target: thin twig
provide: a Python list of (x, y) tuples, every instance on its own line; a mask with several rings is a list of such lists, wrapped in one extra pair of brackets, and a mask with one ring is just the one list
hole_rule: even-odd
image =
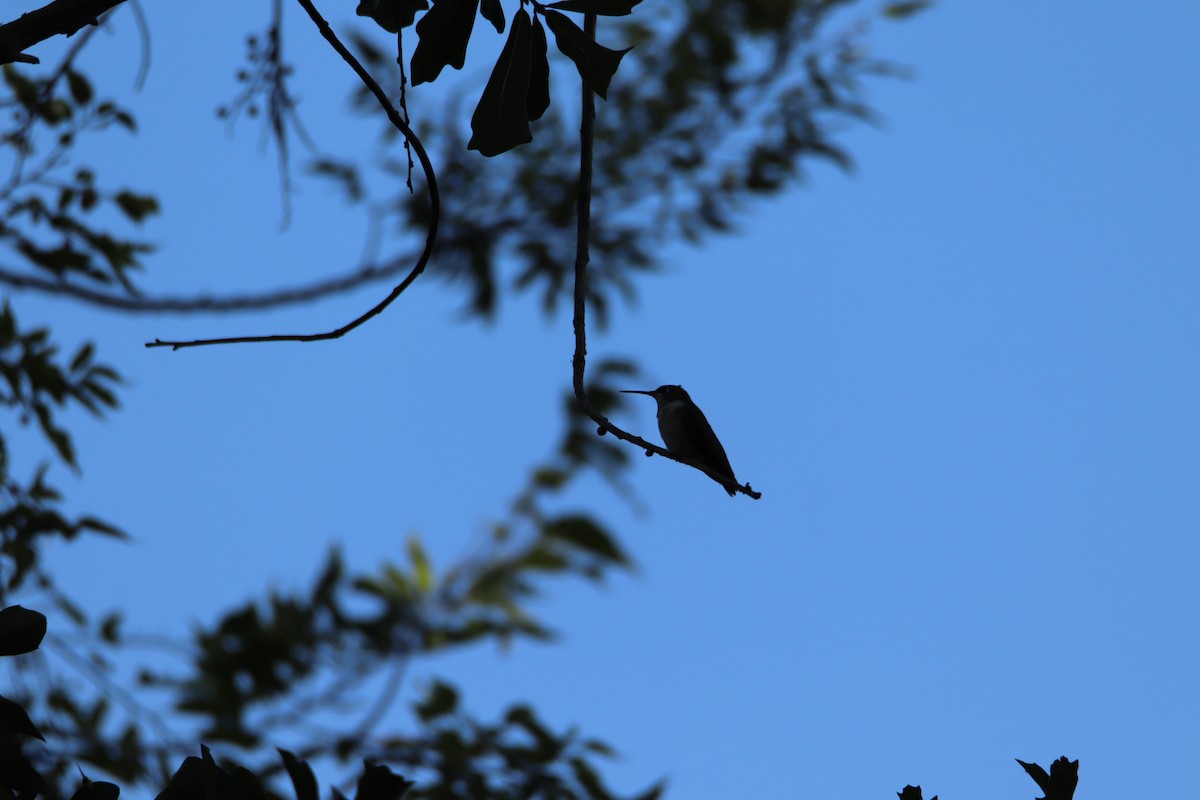
[[(761, 499), (761, 493), (754, 491), (749, 484), (741, 485), (699, 463), (669, 451), (621, 429), (595, 410), (588, 397), (585, 385), (587, 268), (589, 261), (590, 218), (592, 186), (595, 104), (593, 91), (583, 82), (581, 96), (582, 117), (581, 122), (580, 177), (577, 192), (577, 231), (574, 297), (574, 316), (575, 350), (573, 358), (573, 386), (576, 400), (581, 410), (597, 423), (599, 436), (608, 433), (644, 449), (648, 455), (657, 454), (699, 470), (728, 489), (746, 494), (754, 499)], [(584, 33), (594, 40), (596, 27), (596, 14), (587, 13), (584, 18)]]
[(440, 219), (440, 198), (433, 166), (420, 140), (391, 103), (386, 94), (370, 74), (338, 38), (310, 0), (298, 0), (323, 36), (340, 56), (347, 62), (380, 103), (390, 122), (410, 140), (425, 174), (430, 198), (430, 222), (424, 248), (412, 270), (381, 302), (351, 322), (337, 329), (317, 334), (284, 334), (206, 339), (187, 341), (164, 341), (159, 339), (146, 343), (146, 347), (170, 347), (174, 350), (187, 347), (221, 344), (282, 341), (310, 342), (339, 338), (379, 314), (407, 289), (424, 270), (433, 251)]

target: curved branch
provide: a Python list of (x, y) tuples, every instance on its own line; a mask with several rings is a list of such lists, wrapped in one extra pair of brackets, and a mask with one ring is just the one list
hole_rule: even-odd
[[(589, 261), (590, 217), (595, 108), (594, 94), (584, 82), (581, 95), (582, 107), (580, 162), (580, 176), (577, 194), (577, 231), (574, 296), (574, 319), (575, 349), (572, 362), (574, 394), (580, 409), (596, 422), (598, 435), (611, 434), (622, 440), (643, 448), (648, 456), (656, 454), (694, 468), (704, 473), (727, 489), (745, 494), (756, 500), (761, 498), (761, 493), (753, 490), (749, 484), (741, 485), (692, 460), (671, 452), (623, 430), (595, 410), (588, 397), (585, 385), (587, 268)], [(595, 37), (596, 15), (588, 12), (585, 16), (584, 31), (591, 39)]]
[(159, 339), (146, 343), (146, 347), (169, 347), (173, 350), (189, 347), (220, 344), (283, 341), (309, 342), (336, 339), (355, 329), (387, 308), (424, 270), (433, 251), (440, 219), (440, 196), (432, 163), (422, 143), (392, 104), (383, 90), (351, 52), (344, 46), (310, 0), (298, 0), (322, 35), (354, 71), (376, 98), (390, 121), (411, 143), (424, 172), (430, 197), (430, 221), (425, 245), (412, 270), (384, 299), (359, 317), (337, 329), (317, 334), (283, 334), (218, 338), (184, 341), (166, 341)]

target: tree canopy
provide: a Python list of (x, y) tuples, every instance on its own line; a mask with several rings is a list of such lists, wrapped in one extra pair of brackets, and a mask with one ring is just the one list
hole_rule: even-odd
[[(9, 437), (0, 436), (0, 634), (0, 655), (15, 656), (11, 687), (4, 690), (1, 783), (15, 796), (115, 797), (117, 786), (167, 797), (317, 797), (322, 788), (353, 777), (359, 798), (615, 798), (602, 773), (613, 747), (575, 729), (555, 729), (527, 701), (515, 700), (497, 719), (476, 719), (463, 708), (464, 689), (442, 680), (431, 684), (403, 727), (392, 730), (390, 712), (409, 663), (460, 648), (553, 637), (530, 603), (560, 581), (598, 582), (634, 564), (627, 547), (591, 510), (564, 511), (553, 501), (581, 475), (596, 472), (618, 489), (632, 455), (643, 451), (708, 469), (613, 426), (607, 417), (624, 402), (615, 385), (640, 373), (635, 359), (601, 358), (585, 373), (586, 317), (604, 327), (615, 304), (635, 298), (640, 275), (656, 268), (665, 243), (726, 233), (749, 204), (795, 184), (812, 158), (852, 166), (835, 134), (846, 121), (871, 121), (862, 81), (895, 68), (868, 56), (860, 32), (837, 21), (843, 0), (776, 2), (565, 0), (550, 3), (474, 0), (360, 0), (361, 24), (336, 31), (309, 0), (297, 4), (343, 59), (354, 113), (378, 119), (391, 148), (376, 162), (350, 147), (307, 157), (305, 180), (325, 182), (385, 227), (404, 233), (410, 248), (317, 281), (256, 294), (164, 297), (142, 292), (138, 277), (156, 264), (151, 231), (161, 208), (153, 187), (126, 187), (119, 163), (78, 164), (69, 158), (80, 141), (105, 131), (137, 129), (137, 113), (88, 75), (89, 44), (100, 28), (148, 31), (137, 3), (58, 0), (0, 27), (10, 176), (0, 189), (0, 284), (125, 313), (249, 312), (312, 302), (365, 285), (400, 279), (378, 304), (336, 330), (259, 335), (254, 315), (241, 318), (250, 335), (199, 341), (153, 340), (168, 347), (339, 338), (385, 310), (436, 261), (429, 277), (458, 286), (468, 316), (496, 320), (507, 295), (533, 293), (550, 316), (568, 310), (575, 322), (574, 363), (556, 447), (528, 473), (478, 552), (439, 569), (418, 537), (408, 539), (406, 559), (357, 573), (332, 549), (306, 592), (273, 591), (245, 600), (178, 640), (158, 643), (182, 661), (131, 668), (134, 610), (83, 608), (45, 565), (44, 548), (84, 536), (125, 537), (120, 521), (73, 513), (52, 480), (53, 470), (78, 464), (68, 420), (118, 411), (121, 373), (87, 342), (59, 344), (52, 329), (23, 326), (15, 294), (0, 313), (0, 398), (12, 418), (39, 431), (47, 458), (28, 476), (10, 470)], [(259, 118), (279, 160), (282, 207), (289, 205), (304, 115), (282, 31), (284, 3), (273, 0), (267, 29), (246, 35), (246, 61), (236, 70), (241, 90), (217, 116)], [(406, 97), (464, 64), (468, 50), (484, 34), (504, 38), (477, 98), (441, 95), (442, 110), (410, 117)], [(1072, 796), (1078, 764), (1062, 758), (1049, 771), (1021, 762), (1050, 800)], [(345, 707), (361, 715), (339, 718), (301, 749), (278, 747), (295, 725)], [(551, 84), (552, 47), (573, 65), (574, 91), (552, 93)], [(59, 61), (38, 65), (39, 43), (59, 34), (72, 37)], [(72, 629), (47, 631), (46, 616), (17, 604), (28, 596), (51, 607)], [(903, 19), (927, 5), (897, 1), (882, 14)], [(633, 795), (650, 800), (666, 790), (660, 782)], [(726, 487), (757, 498), (749, 484)]]

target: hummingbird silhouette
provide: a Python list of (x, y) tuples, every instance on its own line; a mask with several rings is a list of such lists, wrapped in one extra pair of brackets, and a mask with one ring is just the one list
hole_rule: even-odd
[[(663, 385), (652, 391), (636, 390), (620, 390), (625, 393), (635, 393), (653, 397), (657, 404), (657, 418), (660, 434), (668, 451), (700, 463), (715, 473), (726, 477), (733, 483), (737, 482), (725, 451), (702, 412), (682, 387), (677, 385)], [(722, 485), (730, 496), (734, 496), (736, 491)]]

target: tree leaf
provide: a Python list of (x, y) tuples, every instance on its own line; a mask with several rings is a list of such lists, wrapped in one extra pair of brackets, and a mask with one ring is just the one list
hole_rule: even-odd
[(526, 97), (526, 114), (529, 121), (537, 120), (544, 114), (550, 104), (549, 87), (549, 65), (547, 57), (547, 38), (540, 20), (535, 17), (532, 26), (532, 46), (529, 85)]
[(364, 772), (358, 784), (356, 795), (356, 800), (399, 800), (415, 784), (392, 771), (384, 765), (364, 762)]
[(23, 708), (12, 700), (0, 696), (0, 732), (6, 734), (19, 733), (34, 737), (40, 740), (45, 741), (43, 737), (34, 725)]
[(622, 16), (630, 14), (633, 7), (639, 4), (642, 0), (561, 0), (548, 5), (549, 8), (584, 13), (591, 13), (608, 16)]
[(519, 11), (514, 17), (505, 45), (497, 61), (471, 120), (472, 135), (467, 148), (477, 150), (483, 155), (491, 157), (507, 151), (518, 145), (531, 141), (526, 100), (530, 82), (531, 44), (531, 24), (527, 14)]
[(80, 788), (72, 796), (72, 800), (117, 800), (120, 792), (119, 787), (114, 784), (107, 782), (91, 780), (84, 774)]
[(436, 681), (429, 691), (427, 697), (414, 708), (418, 716), (423, 722), (427, 723), (439, 717), (454, 713), (458, 707), (459, 697), (458, 691), (452, 686), (441, 681)]
[(297, 800), (319, 800), (318, 784), (312, 769), (308, 763), (300, 760), (292, 753), (281, 748), (277, 748), (284, 765), (291, 779)]
[(582, 516), (565, 516), (546, 525), (544, 529), (545, 536), (567, 542), (578, 548), (610, 561), (625, 565), (630, 563), (627, 557), (609, 534), (589, 518)]
[(481, 0), (480, 13), (485, 19), (492, 23), (498, 33), (503, 33), (505, 28), (505, 18), (502, 6), (499, 0)]
[(608, 86), (619, 65), (622, 58), (631, 48), (619, 51), (609, 49), (600, 45), (588, 36), (566, 16), (558, 12), (546, 10), (543, 14), (547, 23), (555, 35), (557, 48), (574, 62), (584, 83), (594, 92), (602, 98), (606, 98)]
[(41, 613), (15, 605), (0, 610), (0, 656), (16, 655), (31, 652), (37, 649), (45, 635), (47, 627), (46, 617)]
[(361, 0), (356, 10), (357, 15), (372, 18), (383, 28), (392, 34), (397, 33), (402, 28), (412, 24), (417, 11), (428, 9), (428, 0)]
[(895, 2), (888, 5), (883, 9), (883, 16), (895, 20), (899, 20), (907, 18), (928, 8), (933, 5), (932, 0), (911, 0), (903, 2)]
[(465, 62), (466, 51), (478, 6), (479, 0), (435, 0), (433, 6), (416, 25), (419, 41), (411, 61), (412, 82), (414, 86), (435, 80), (446, 64), (460, 70)]

